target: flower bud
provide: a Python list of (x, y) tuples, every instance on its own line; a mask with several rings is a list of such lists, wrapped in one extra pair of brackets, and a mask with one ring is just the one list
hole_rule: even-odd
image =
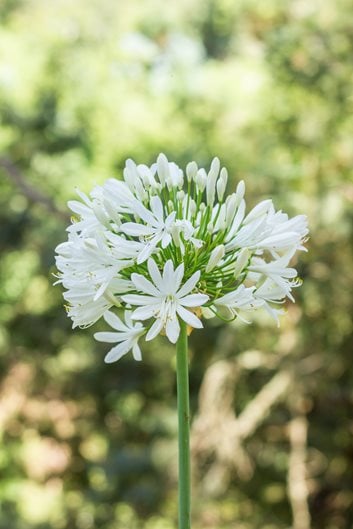
[(221, 170), (220, 177), (218, 181), (217, 182), (217, 190), (218, 200), (221, 202), (223, 199), (224, 194), (228, 178), (228, 174), (227, 169), (223, 167)]
[(181, 202), (184, 200), (185, 196), (185, 192), (182, 190), (181, 190), (177, 192), (177, 200)]
[(190, 201), (189, 208), (191, 215), (194, 216), (196, 212), (197, 208), (196, 203), (192, 198)]
[(210, 170), (208, 174), (208, 176), (214, 175), (214, 173), (217, 177), (220, 169), (220, 161), (218, 157), (216, 157), (212, 160)]
[(140, 179), (139, 178), (135, 162), (132, 161), (134, 160), (128, 159), (126, 162), (125, 167), (123, 173), (124, 179), (126, 183), (131, 191), (134, 191), (135, 183), (135, 181)]
[(225, 248), (223, 244), (216, 246), (212, 252), (208, 263), (205, 270), (206, 272), (207, 273), (211, 271), (217, 266), (219, 262), (224, 256), (225, 252)]
[(245, 184), (243, 180), (241, 180), (238, 184), (236, 189), (236, 193), (238, 197), (238, 202), (240, 203), (244, 196), (245, 192)]
[(168, 176), (166, 179), (166, 183), (169, 191), (171, 191), (172, 190), (174, 186), (173, 185), (173, 181), (171, 177), (172, 176)]
[(150, 188), (155, 189), (159, 186), (158, 185), (155, 179), (150, 170), (146, 165), (142, 164), (140, 164), (137, 168), (137, 172), (145, 187), (146, 188)]
[(195, 180), (196, 175), (198, 171), (198, 167), (196, 163), (197, 162), (191, 161), (193, 162), (188, 163), (186, 167), (186, 173), (188, 182), (189, 182), (193, 179)]
[(237, 201), (237, 195), (234, 193), (228, 197), (226, 204), (226, 226), (230, 225), (233, 219), (236, 212), (238, 199)]
[(195, 177), (196, 185), (199, 191), (203, 192), (206, 186), (207, 178), (207, 177), (206, 173), (204, 169), (199, 169)]
[(227, 226), (226, 223), (226, 208), (225, 204), (222, 204), (219, 213), (216, 223), (215, 228), (216, 226), (216, 230), (225, 230)]
[(159, 179), (162, 185), (164, 185), (166, 181), (169, 176), (169, 166), (167, 157), (162, 153), (158, 155), (157, 162), (157, 171)]
[(233, 271), (234, 271), (234, 277), (237, 277), (241, 273), (248, 262), (250, 256), (250, 252), (247, 248), (243, 248), (240, 252), (235, 263)]
[(213, 205), (215, 196), (215, 188), (218, 175), (220, 167), (220, 162), (218, 158), (216, 157), (212, 161), (210, 170), (207, 177), (207, 183), (206, 192), (207, 204), (211, 206)]
[(180, 236), (180, 227), (176, 224), (174, 224), (171, 229), (170, 231), (174, 244), (178, 247), (180, 247), (182, 243)]

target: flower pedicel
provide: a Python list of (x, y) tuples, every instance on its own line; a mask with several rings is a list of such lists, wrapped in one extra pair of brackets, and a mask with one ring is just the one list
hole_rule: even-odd
[[(238, 316), (244, 319), (252, 311), (263, 308), (277, 320), (286, 297), (293, 301), (292, 289), (300, 284), (296, 270), (288, 265), (296, 250), (302, 250), (308, 230), (305, 215), (299, 215), (289, 219), (285, 213), (275, 210), (271, 200), (263, 200), (247, 214), (244, 197), (245, 186), (243, 181), (239, 182), (235, 192), (225, 197), (227, 170), (220, 167), (219, 158), (214, 158), (208, 173), (194, 162), (187, 164), (186, 174), (174, 163), (168, 161), (165, 155), (160, 154), (156, 163), (149, 167), (127, 160), (124, 172), (124, 181), (110, 179), (102, 186), (96, 186), (88, 197), (78, 190), (81, 201), (70, 201), (69, 206), (76, 216), (68, 231), (68, 240), (57, 247), (56, 265), (59, 271), (59, 282), (64, 286), (68, 315), (73, 319), (73, 326), (88, 327), (102, 317), (115, 332), (99, 332), (94, 335), (97, 340), (116, 344), (105, 357), (106, 363), (114, 362), (130, 351), (136, 360), (142, 360), (138, 339), (152, 340), (161, 332), (174, 344), (178, 340), (181, 320), (194, 329), (202, 327), (201, 317), (217, 316), (228, 321)], [(125, 310), (121, 320), (113, 311), (117, 308)]]

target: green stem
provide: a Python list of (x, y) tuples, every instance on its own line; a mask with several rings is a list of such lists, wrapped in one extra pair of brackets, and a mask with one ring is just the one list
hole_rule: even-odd
[(190, 445), (189, 441), (190, 433), (189, 391), (188, 366), (188, 350), (187, 327), (185, 321), (180, 321), (181, 331), (176, 345), (177, 359), (177, 386), (178, 408), (178, 433), (179, 457), (179, 529), (190, 529), (190, 455)]

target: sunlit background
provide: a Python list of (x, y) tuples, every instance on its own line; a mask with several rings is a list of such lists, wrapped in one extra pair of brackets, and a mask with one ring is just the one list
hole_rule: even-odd
[(0, 529), (174, 529), (177, 516), (177, 425), (174, 350), (164, 338), (144, 346), (142, 363), (135, 363), (132, 356), (108, 367), (102, 362), (107, 347), (92, 340), (94, 329), (72, 331), (64, 310), (60, 286), (54, 287), (54, 247), (64, 239), (69, 216), (66, 201), (75, 197), (75, 186), (85, 191), (115, 174), (120, 179), (126, 157), (150, 165), (161, 151), (184, 168), (191, 159), (207, 167), (216, 154), (230, 171), (230, 191), (241, 178), (246, 181), (248, 206), (272, 196), (277, 209), (308, 214), (311, 232), (308, 254), (301, 254), (297, 266), (305, 284), (295, 292), (296, 300), (281, 321), (280, 329), (259, 313), (251, 327), (241, 322), (226, 326), (213, 322), (191, 336), (191, 378), (193, 477), (193, 529), (351, 529), (353, 522), (353, 371), (352, 367), (353, 217), (353, 6), (350, 0), (180, 0), (174, 3), (163, 0), (0, 0), (0, 346), (1, 350), (0, 421)]

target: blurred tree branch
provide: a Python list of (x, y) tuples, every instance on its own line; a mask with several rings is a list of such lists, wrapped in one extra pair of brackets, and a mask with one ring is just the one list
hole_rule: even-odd
[(31, 203), (39, 203), (46, 207), (47, 210), (61, 218), (61, 219), (66, 221), (70, 218), (66, 213), (58, 209), (53, 200), (29, 184), (24, 175), (18, 168), (11, 159), (3, 156), (0, 159), (0, 166), (8, 177)]
[(290, 443), (290, 452), (287, 478), (288, 484), (288, 495), (292, 509), (293, 523), (293, 529), (310, 529), (311, 525), (310, 515), (308, 503), (309, 490), (307, 484), (307, 470), (306, 466), (307, 452), (307, 444), (308, 424), (303, 407), (300, 402), (293, 411), (294, 415), (288, 426), (288, 432)]
[[(212, 461), (203, 479), (206, 492), (212, 495), (222, 493), (231, 480), (233, 469), (241, 479), (248, 479), (252, 476), (254, 463), (246, 451), (245, 442), (255, 433), (278, 402), (285, 401), (290, 407), (294, 415), (288, 426), (290, 450), (287, 474), (287, 489), (293, 515), (293, 529), (310, 529), (311, 525), (308, 503), (308, 496), (306, 458), (306, 449), (308, 425), (303, 406), (293, 408), (291, 402), (294, 395), (301, 395), (300, 382), (304, 376), (309, 376), (322, 367), (322, 361), (315, 355), (299, 359), (295, 358), (286, 351), (279, 355), (268, 355), (260, 351), (255, 350), (243, 352), (236, 359), (218, 361), (210, 366), (205, 373), (199, 396), (199, 412), (192, 425), (192, 449), (196, 464), (207, 461), (208, 457), (213, 456)], [(234, 407), (237, 383), (243, 371), (254, 369), (276, 369), (275, 373), (252, 398), (237, 416)], [(226, 350), (234, 350), (232, 330), (226, 329), (220, 336)]]

